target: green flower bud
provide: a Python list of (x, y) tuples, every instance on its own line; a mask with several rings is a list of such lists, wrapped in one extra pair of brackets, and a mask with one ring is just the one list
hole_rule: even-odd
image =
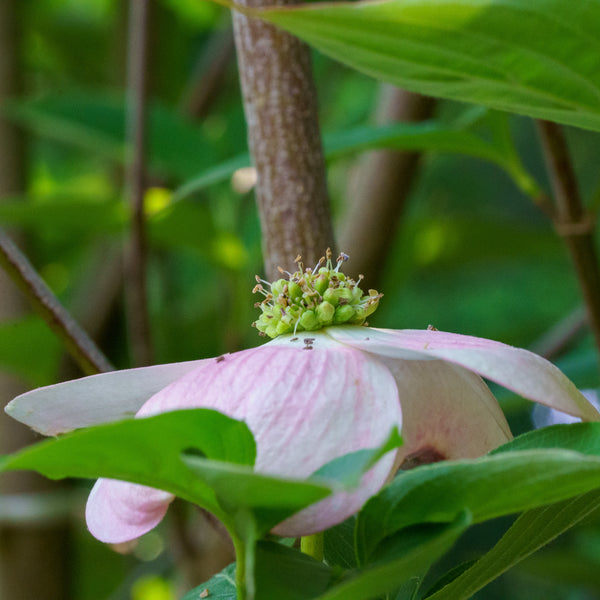
[(257, 276), (254, 291), (263, 295), (264, 299), (255, 305), (261, 310), (261, 314), (254, 324), (260, 333), (273, 338), (283, 334), (302, 331), (315, 331), (323, 327), (350, 323), (356, 325), (364, 324), (366, 318), (376, 310), (381, 294), (371, 289), (366, 297), (358, 286), (363, 278), (361, 274), (356, 282), (339, 271), (341, 266), (349, 257), (341, 252), (334, 265), (332, 252), (328, 249), (326, 257), (320, 260), (315, 269), (304, 268), (300, 256), (296, 260), (299, 268), (293, 275), (282, 269), (278, 270), (290, 279), (279, 279), (270, 284)]
[(362, 324), (365, 320), (368, 315), (367, 314), (366, 306), (362, 305), (354, 306), (354, 315), (350, 321), (351, 324)]
[(332, 288), (328, 288), (322, 295), (323, 297), (323, 301), (325, 301), (329, 303), (334, 307), (338, 305), (338, 298), (335, 292), (337, 291)]
[(329, 278), (326, 274), (322, 273), (314, 280), (313, 286), (315, 290), (321, 295), (328, 289), (329, 283)]
[(322, 326), (330, 325), (333, 321), (335, 311), (335, 307), (327, 301), (324, 301), (316, 306), (315, 312), (318, 319)]
[(315, 314), (312, 310), (308, 310), (302, 314), (300, 320), (300, 324), (301, 328), (307, 331), (316, 330), (321, 328), (321, 325), (318, 320)]
[(352, 290), (348, 288), (336, 288), (335, 292), (338, 298), (338, 302), (339, 304), (339, 300), (344, 300), (349, 303), (353, 301), (354, 299)]
[(277, 280), (271, 284), (271, 293), (272, 293), (274, 297), (278, 297), (279, 295), (283, 293), (284, 288), (288, 283), (287, 281), (283, 279), (278, 279), (280, 280)]
[(295, 281), (291, 281), (289, 282), (288, 283), (288, 294), (291, 300), (293, 301), (298, 299), (301, 298), (302, 294), (302, 290), (300, 286)]
[(354, 315), (354, 308), (350, 304), (347, 304), (339, 306), (335, 309), (334, 322), (336, 324), (342, 324), (348, 322)]
[(268, 324), (270, 325), (266, 328), (265, 333), (268, 337), (274, 338), (278, 336), (277, 329), (277, 323), (275, 322), (276, 323)]
[(378, 300), (376, 301), (366, 305), (365, 316), (365, 318), (369, 316), (375, 312), (377, 310), (378, 306)]
[(285, 322), (282, 320), (280, 320), (277, 325), (276, 328), (277, 335), (280, 335), (293, 332), (293, 328), (290, 324)]

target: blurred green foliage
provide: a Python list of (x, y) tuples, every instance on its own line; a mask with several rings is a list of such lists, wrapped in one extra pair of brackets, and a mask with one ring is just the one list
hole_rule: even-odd
[[(199, 84), (197, 67), (213, 38), (229, 27), (227, 11), (197, 0), (157, 0), (152, 27), (153, 55), (151, 72), (152, 108), (150, 115), (148, 222), (150, 240), (149, 289), (153, 336), (158, 363), (218, 355), (260, 343), (250, 324), (256, 317), (251, 291), (255, 273), (262, 273), (260, 225), (251, 192), (234, 190), (228, 162), (247, 153), (244, 122), (234, 62), (228, 66), (208, 113), (199, 122), (183, 109), (190, 90)], [(381, 289), (385, 294), (379, 312), (370, 319), (373, 326), (423, 328), (432, 323), (439, 329), (489, 337), (526, 348), (582, 303), (571, 264), (558, 236), (510, 170), (452, 142), (451, 136), (478, 140), (473, 146), (493, 145), (499, 116), (487, 110), (470, 119), (471, 108), (450, 101), (440, 103), (432, 127), (451, 135), (428, 147), (399, 235), (389, 253)], [(128, 151), (124, 142), (124, 80), (126, 37), (126, 3), (110, 0), (53, 0), (23, 4), (22, 39), (25, 94), (1, 109), (22, 126), (27, 136), (29, 181), (23, 197), (1, 199), (0, 224), (18, 227), (26, 234), (28, 254), (67, 307), (77, 312), (83, 296), (89, 305), (101, 291), (94, 286), (93, 256), (107, 246), (118, 248), (126, 238), (128, 214), (122, 200), (122, 166)], [(480, 598), (587, 600), (599, 595), (600, 522), (598, 516), (476, 595)], [(329, 181), (336, 221), (343, 217), (349, 177), (358, 159), (357, 139), (340, 135), (349, 130), (363, 132), (360, 144), (377, 133), (371, 124), (379, 84), (316, 53), (314, 65), (320, 100), (322, 129), (339, 151), (329, 161)], [(160, 579), (138, 579), (147, 575), (146, 563), (117, 555), (78, 532), (73, 556), (78, 600), (170, 599), (171, 588)], [(62, 349), (38, 318), (28, 316), (18, 321), (0, 323), (0, 366), (38, 386), (59, 378)], [(590, 207), (600, 199), (600, 173), (597, 168), (598, 135), (575, 129), (567, 131), (584, 199)], [(510, 116), (506, 122), (522, 167), (544, 190), (549, 187), (532, 121)], [(559, 362), (579, 386), (598, 386), (596, 354), (589, 335), (577, 336)], [(100, 342), (117, 366), (128, 367), (122, 301), (117, 296)], [(224, 172), (175, 202), (172, 192), (215, 167)], [(520, 403), (511, 403), (511, 417), (520, 429), (528, 418)], [(500, 534), (491, 527), (481, 530), (479, 542), (489, 548)], [(149, 561), (149, 569), (170, 576), (169, 559)], [(346, 270), (353, 276), (351, 259)]]

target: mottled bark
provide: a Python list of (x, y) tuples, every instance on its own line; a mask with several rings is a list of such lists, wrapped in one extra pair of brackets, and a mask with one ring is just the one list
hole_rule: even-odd
[[(296, 255), (301, 254), (306, 265), (315, 264), (329, 246), (335, 247), (326, 183), (326, 173), (318, 122), (317, 103), (308, 47), (292, 36), (264, 22), (233, 13), (235, 38), (248, 132), (249, 145), (258, 176), (256, 195), (260, 215), (263, 238), (263, 252), (267, 277), (278, 277), (277, 265), (287, 269), (293, 268)], [(244, 0), (240, 3), (247, 6), (260, 6), (262, 2), (255, 0)], [(279, 0), (278, 5), (291, 4), (286, 0)]]
[[(385, 150), (368, 153), (359, 164), (351, 179), (348, 191), (349, 208), (339, 233), (340, 249), (350, 255), (352, 272), (365, 274), (365, 286), (376, 287), (384, 268), (418, 169), (421, 153)], [(413, 122), (425, 120), (432, 116), (435, 105), (434, 99), (386, 85), (382, 87), (376, 119), (379, 124), (398, 121)]]
[[(68, 600), (67, 542), (68, 532), (65, 519), (41, 520), (16, 523), (8, 519), (0, 521), (0, 598), (8, 600), (30, 600), (37, 597), (46, 600)], [(18, 0), (1, 0), (0, 5), (0, 104), (15, 97), (20, 90)], [(22, 194), (25, 188), (25, 169), (23, 137), (17, 129), (0, 115), (0, 200), (8, 196)], [(4, 498), (4, 505), (21, 505), (20, 494), (35, 495), (43, 501), (45, 492), (56, 489), (56, 485), (32, 473), (3, 474), (0, 478), (0, 492)], [(0, 454), (11, 452), (34, 441), (35, 436), (28, 428), (10, 419), (0, 410)], [(5, 274), (0, 270), (0, 321), (16, 319), (25, 314), (24, 298)], [(0, 406), (4, 406), (13, 396), (25, 391), (25, 384), (11, 374), (0, 371)]]

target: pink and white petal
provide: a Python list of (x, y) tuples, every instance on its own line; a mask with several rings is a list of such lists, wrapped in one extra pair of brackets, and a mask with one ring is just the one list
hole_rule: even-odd
[(562, 372), (547, 360), (529, 351), (486, 339), (432, 330), (393, 330), (351, 327), (337, 327), (326, 330), (331, 337), (354, 348), (393, 358), (407, 359), (407, 351), (419, 354), (421, 359), (437, 358), (460, 365), (517, 393), (526, 398), (589, 421), (600, 421), (600, 414), (585, 398)]
[[(401, 413), (395, 381), (388, 369), (376, 358), (335, 342), (323, 333), (311, 333), (310, 338), (283, 336), (261, 347), (236, 353), (197, 369), (155, 395), (139, 412), (140, 417), (182, 408), (209, 407), (246, 422), (253, 433), (257, 443), (256, 471), (264, 473), (304, 479), (333, 458), (361, 449), (375, 447), (384, 442), (393, 426), (401, 427)], [(365, 477), (365, 487), (342, 497), (329, 498), (299, 513), (277, 529), (279, 533), (287, 535), (309, 534), (340, 522), (358, 510), (367, 499), (383, 485), (392, 468), (394, 457), (393, 451), (383, 458)]]
[(109, 479), (99, 479), (95, 484), (89, 496), (86, 508), (86, 521), (90, 533), (99, 540), (106, 543), (122, 543), (139, 537), (154, 528), (163, 518), (170, 503), (174, 498), (173, 494), (141, 485)]
[(206, 359), (103, 373), (32, 390), (15, 398), (6, 406), (5, 411), (13, 418), (27, 425), (41, 434), (53, 436), (75, 429), (132, 417), (149, 398), (158, 391), (210, 359)]
[(402, 436), (405, 444), (398, 451), (397, 466), (406, 461), (404, 467), (449, 459), (476, 458), (513, 438), (500, 406), (487, 386), (478, 375), (457, 365), (438, 360), (412, 361), (402, 361), (382, 358), (394, 376), (398, 387), (403, 417)]

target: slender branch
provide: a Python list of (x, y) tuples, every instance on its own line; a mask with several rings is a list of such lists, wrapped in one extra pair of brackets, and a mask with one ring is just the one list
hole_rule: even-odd
[(4, 232), (0, 230), (0, 264), (28, 298), (37, 312), (44, 318), (50, 327), (64, 343), (66, 348), (87, 375), (115, 369), (85, 332), (80, 327), (41, 278), (26, 258), (18, 249)]
[(547, 167), (551, 177), (556, 206), (556, 216), (554, 224), (557, 231), (563, 238), (574, 264), (588, 314), (590, 326), (594, 336), (598, 350), (600, 351), (600, 270), (594, 240), (594, 222), (586, 212), (582, 203), (563, 131), (559, 125), (548, 121), (538, 121), (538, 128), (545, 156)]
[[(250, 149), (258, 175), (256, 194), (261, 222), (264, 257), (267, 277), (277, 277), (277, 266), (291, 268), (298, 252), (303, 256), (305, 264), (315, 264), (328, 246), (335, 247), (326, 182), (326, 174), (318, 121), (316, 93), (313, 80), (308, 47), (292, 36), (258, 19), (249, 19), (236, 11), (233, 15), (234, 29)], [(242, 0), (243, 6), (259, 6), (262, 0)], [(290, 4), (290, 0), (277, 0), (278, 5)]]
[(530, 347), (532, 351), (550, 360), (552, 360), (561, 355), (564, 351), (586, 328), (588, 323), (587, 318), (587, 313), (584, 306), (580, 305), (562, 319), (537, 339)]
[[(367, 287), (377, 287), (398, 228), (409, 195), (418, 172), (422, 153), (382, 150), (369, 153), (362, 159), (351, 179), (348, 189), (349, 206), (340, 231), (340, 249), (350, 255), (354, 272), (365, 274)], [(436, 100), (387, 85), (382, 86), (376, 117), (378, 124), (398, 121), (417, 122), (430, 118), (434, 111)]]
[(131, 219), (131, 236), (125, 262), (126, 276), (125, 280), (129, 334), (133, 361), (138, 365), (146, 365), (152, 363), (152, 350), (149, 319), (146, 272), (147, 241), (146, 237), (144, 207), (145, 175), (145, 139), (146, 135), (145, 118), (147, 87), (148, 23), (148, 0), (130, 0), (128, 44), (128, 85), (127, 142), (133, 153), (127, 165), (125, 177), (126, 195), (129, 199)]

